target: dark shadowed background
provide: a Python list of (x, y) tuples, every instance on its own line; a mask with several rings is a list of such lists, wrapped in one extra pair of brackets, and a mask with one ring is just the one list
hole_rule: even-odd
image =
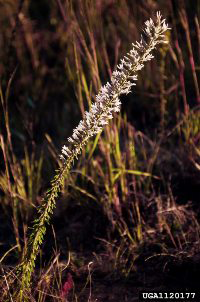
[[(150, 18), (154, 19), (158, 10), (166, 18), (172, 30), (167, 33), (169, 45), (161, 45), (154, 57), (138, 75), (138, 80), (133, 93), (122, 97), (122, 110), (110, 123), (102, 134), (90, 141), (74, 166), (61, 195), (38, 260), (33, 283), (33, 301), (90, 301), (136, 301), (140, 289), (181, 287), (185, 288), (198, 284), (200, 264), (199, 252), (200, 182), (200, 115), (199, 110), (200, 100), (198, 76), (200, 47), (199, 6), (197, 0), (144, 0), (76, 0), (20, 0), (0, 0), (0, 147), (0, 244), (1, 286), (2, 296), (7, 292), (5, 277), (21, 259), (27, 243), (27, 229), (36, 216), (36, 210), (60, 162), (59, 157), (60, 151), (85, 111), (88, 110), (100, 87), (109, 80), (120, 59), (131, 49), (131, 43), (140, 38), (144, 22)], [(64, 285), (73, 278), (73, 290), (66, 291)]]

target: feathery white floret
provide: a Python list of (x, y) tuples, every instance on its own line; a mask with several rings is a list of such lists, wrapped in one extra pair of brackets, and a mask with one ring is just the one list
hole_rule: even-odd
[(82, 148), (86, 143), (88, 139), (101, 131), (104, 126), (108, 124), (109, 120), (113, 118), (113, 113), (121, 111), (120, 110), (121, 103), (119, 99), (119, 95), (130, 93), (132, 86), (136, 85), (137, 77), (137, 72), (143, 68), (145, 62), (151, 60), (153, 57), (152, 52), (159, 43), (169, 43), (165, 38), (164, 33), (169, 29), (168, 25), (159, 12), (157, 12), (155, 23), (151, 18), (145, 22), (144, 36), (141, 36), (141, 40), (132, 45), (132, 48), (123, 59), (120, 60), (120, 63), (117, 68), (113, 73), (111, 78), (111, 82), (101, 87), (99, 94), (96, 97), (96, 101), (92, 104), (89, 112), (85, 112), (83, 120), (81, 120), (79, 124), (74, 130), (72, 136), (68, 138), (68, 142), (72, 145), (69, 147), (63, 146), (60, 157), (65, 163), (69, 159), (73, 160), (80, 152)]

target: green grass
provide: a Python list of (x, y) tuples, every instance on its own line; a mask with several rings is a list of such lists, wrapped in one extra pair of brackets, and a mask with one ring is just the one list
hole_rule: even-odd
[[(198, 63), (198, 25), (195, 4), (181, 2), (172, 5), (172, 1), (142, 2), (121, 1), (109, 5), (105, 2), (86, 1), (80, 1), (79, 6), (72, 1), (51, 3), (47, 1), (21, 3), (18, 8), (15, 0), (1, 4), (0, 22), (3, 34), (0, 38), (0, 44), (6, 46), (0, 50), (1, 96), (0, 126), (1, 158), (0, 170), (1, 242), (0, 269), (1, 273), (0, 288), (4, 301), (15, 301), (17, 283), (21, 282), (16, 273), (16, 266), (25, 258), (32, 222), (36, 217), (37, 208), (41, 206), (43, 194), (47, 189), (56, 169), (62, 165), (58, 157), (60, 148), (90, 105), (102, 83), (107, 81), (119, 60), (129, 49), (131, 43), (139, 37), (139, 30), (145, 20), (157, 10), (161, 10), (173, 29), (169, 35), (170, 47), (160, 47), (155, 59), (142, 71), (133, 94), (123, 99), (122, 113), (114, 118), (102, 134), (89, 141), (62, 188), (52, 222), (53, 228), (47, 226), (47, 236), (41, 248), (33, 275), (31, 292), (24, 292), (24, 299), (32, 301), (62, 301), (61, 293), (69, 271), (72, 275), (74, 285), (68, 296), (69, 301), (95, 301), (95, 297), (103, 301), (106, 290), (100, 288), (103, 282), (120, 280), (124, 287), (135, 278), (141, 279), (143, 273), (146, 277), (146, 287), (150, 284), (148, 272), (152, 265), (159, 274), (159, 267), (165, 276), (170, 266), (190, 260), (194, 262), (199, 249), (199, 218), (198, 195), (200, 162), (199, 136), (200, 128), (199, 105), (199, 91), (197, 79)], [(126, 297), (119, 294), (118, 298), (124, 301)], [(161, 281), (157, 278), (154, 283), (159, 286)]]

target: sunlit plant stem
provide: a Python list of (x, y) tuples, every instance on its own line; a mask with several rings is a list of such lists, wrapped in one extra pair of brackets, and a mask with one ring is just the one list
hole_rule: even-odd
[(137, 72), (143, 68), (145, 62), (151, 60), (153, 57), (152, 52), (159, 43), (167, 43), (167, 41), (164, 34), (169, 28), (159, 11), (157, 12), (155, 22), (151, 19), (145, 22), (144, 34), (139, 42), (132, 44), (132, 48), (123, 59), (121, 59), (120, 63), (112, 74), (111, 81), (101, 88), (99, 93), (96, 97), (96, 101), (92, 104), (89, 112), (85, 112), (83, 119), (73, 131), (72, 136), (68, 138), (69, 146), (63, 146), (60, 157), (62, 160), (62, 166), (57, 170), (54, 178), (51, 183), (51, 187), (44, 196), (42, 205), (38, 211), (38, 218), (34, 221), (33, 230), (30, 236), (27, 252), (24, 258), (24, 262), (18, 267), (21, 275), (21, 281), (19, 297), (23, 302), (23, 292), (30, 287), (31, 277), (35, 267), (35, 261), (46, 232), (46, 226), (50, 221), (51, 216), (56, 205), (56, 200), (64, 185), (64, 180), (70, 169), (84, 146), (88, 142), (89, 138), (99, 133), (112, 117), (115, 112), (119, 112), (121, 103), (119, 97), (120, 95), (130, 93), (132, 86), (136, 85), (135, 82), (137, 79)]

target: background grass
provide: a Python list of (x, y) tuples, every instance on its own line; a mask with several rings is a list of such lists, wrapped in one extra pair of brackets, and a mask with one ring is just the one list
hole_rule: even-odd
[(0, 135), (1, 140), (0, 167), (0, 198), (1, 288), (3, 300), (12, 299), (13, 293), (11, 284), (15, 277), (14, 267), (23, 257), (27, 242), (27, 230), (35, 216), (36, 211), (59, 163), (58, 155), (61, 147), (93, 100), (101, 85), (108, 81), (119, 60), (131, 47), (131, 43), (138, 39), (144, 22), (160, 9), (172, 29), (169, 34), (170, 44), (162, 47), (155, 55), (155, 59), (143, 69), (133, 93), (123, 98), (122, 113), (110, 123), (102, 134), (89, 143), (66, 181), (66, 185), (57, 207), (37, 264), (30, 301), (101, 301), (132, 301), (137, 295), (140, 288), (166, 288), (172, 286), (188, 286), (197, 284), (200, 261), (198, 256), (199, 248), (200, 123), (198, 78), (200, 45), (197, 1), (152, 1), (96, 1), (79, 0), (55, 1), (0, 1), (0, 82), (1, 86)]

